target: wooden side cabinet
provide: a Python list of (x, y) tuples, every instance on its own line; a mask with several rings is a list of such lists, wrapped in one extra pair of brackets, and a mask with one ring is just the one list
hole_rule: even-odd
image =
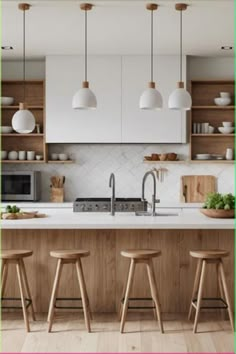
[[(191, 120), (190, 129), (190, 154), (191, 162), (198, 163), (206, 162), (207, 163), (211, 162), (218, 163), (234, 163), (234, 160), (225, 160), (226, 153), (226, 149), (234, 149), (234, 143), (235, 133), (227, 134), (223, 134), (218, 131), (218, 127), (223, 126), (222, 122), (231, 122), (234, 127), (234, 113), (235, 109), (234, 102), (234, 80), (215, 80), (213, 81), (195, 80), (191, 82), (191, 92), (193, 103), (190, 115)], [(231, 96), (231, 104), (226, 106), (217, 106), (214, 102), (214, 98), (219, 97), (221, 92), (229, 92)], [(211, 154), (212, 156), (210, 160), (198, 160), (196, 157), (197, 154)], [(214, 128), (214, 134), (204, 131), (202, 124), (207, 123)], [(222, 155), (224, 159), (218, 159), (217, 155)]]

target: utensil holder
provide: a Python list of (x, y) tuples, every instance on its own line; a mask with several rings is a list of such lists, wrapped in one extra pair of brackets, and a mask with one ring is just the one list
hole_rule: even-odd
[(52, 202), (59, 203), (64, 202), (64, 188), (51, 187), (50, 194), (50, 201)]

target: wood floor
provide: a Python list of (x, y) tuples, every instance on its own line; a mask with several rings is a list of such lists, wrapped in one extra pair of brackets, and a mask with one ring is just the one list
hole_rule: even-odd
[(187, 316), (179, 315), (178, 320), (174, 320), (169, 316), (164, 316), (164, 326), (165, 334), (159, 333), (158, 323), (154, 321), (150, 313), (129, 313), (125, 328), (125, 334), (119, 334), (119, 323), (115, 314), (103, 314), (95, 315), (92, 324), (92, 333), (86, 333), (83, 317), (81, 313), (77, 314), (57, 314), (57, 318), (54, 325), (52, 333), (47, 333), (47, 328), (46, 315), (37, 315), (37, 321), (31, 324), (31, 333), (26, 334), (22, 316), (17, 314), (3, 314), (1, 330), (2, 337), (1, 344), (3, 353), (10, 352), (29, 352), (33, 353), (62, 352), (129, 352), (154, 352), (158, 353), (168, 352), (183, 353), (194, 352), (199, 353), (204, 352), (227, 353), (234, 352), (234, 338), (230, 328), (229, 322), (222, 319), (221, 315), (213, 316), (213, 314), (205, 316), (202, 314), (198, 330), (199, 334), (193, 334), (192, 329), (193, 323), (186, 320)]

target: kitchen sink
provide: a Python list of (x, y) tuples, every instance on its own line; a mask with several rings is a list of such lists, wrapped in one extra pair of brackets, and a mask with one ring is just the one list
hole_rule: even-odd
[(136, 211), (135, 214), (137, 216), (153, 216), (157, 217), (160, 216), (158, 217), (167, 216), (177, 216), (180, 214), (176, 213), (158, 213), (156, 212), (154, 216), (152, 213), (153, 212), (141, 211)]

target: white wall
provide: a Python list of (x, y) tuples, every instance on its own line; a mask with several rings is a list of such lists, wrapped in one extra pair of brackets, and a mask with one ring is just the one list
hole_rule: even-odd
[[(22, 61), (17, 61), (11, 60), (13, 61), (2, 61), (2, 79), (5, 80), (22, 80), (23, 78), (23, 68)], [(33, 61), (27, 61), (26, 64), (26, 79), (36, 79), (40, 80), (45, 78), (45, 61), (41, 60), (35, 60)]]
[[(66, 151), (70, 153), (72, 158), (76, 160), (76, 164), (66, 165), (20, 165), (17, 169), (28, 170), (42, 170), (43, 187), (42, 199), (46, 201), (49, 197), (50, 176), (56, 174), (62, 174), (66, 176), (65, 193), (66, 191), (66, 200), (71, 201), (80, 196), (110, 196), (110, 191), (108, 184), (109, 173), (114, 172), (116, 176), (116, 184), (117, 196), (140, 196), (141, 192), (141, 182), (143, 174), (152, 167), (142, 161), (143, 157), (153, 152), (176, 152), (183, 158), (188, 156), (189, 147), (187, 144), (183, 145), (158, 144), (154, 145), (142, 144), (67, 144), (63, 145), (52, 145), (49, 151), (61, 152)], [(234, 192), (234, 165), (216, 164), (210, 164), (172, 164), (164, 165), (168, 170), (166, 177), (163, 183), (158, 182), (157, 190), (158, 196), (162, 201), (168, 200), (173, 201), (179, 201), (180, 181), (181, 175), (190, 174), (209, 174), (217, 176), (218, 180), (218, 188), (220, 192)], [(188, 80), (195, 79), (234, 79), (234, 65), (233, 58), (206, 58), (188, 57)], [(19, 77), (20, 67), (17, 63), (13, 62), (3, 64), (2, 68), (3, 72), (3, 78), (8, 79), (15, 79)], [(28, 77), (35, 78), (41, 78), (44, 73), (44, 62), (32, 62), (28, 67)], [(148, 181), (147, 190), (147, 195), (149, 199), (151, 195), (151, 181)], [(2, 168), (9, 170), (15, 170), (17, 166), (11, 165), (7, 165)]]

